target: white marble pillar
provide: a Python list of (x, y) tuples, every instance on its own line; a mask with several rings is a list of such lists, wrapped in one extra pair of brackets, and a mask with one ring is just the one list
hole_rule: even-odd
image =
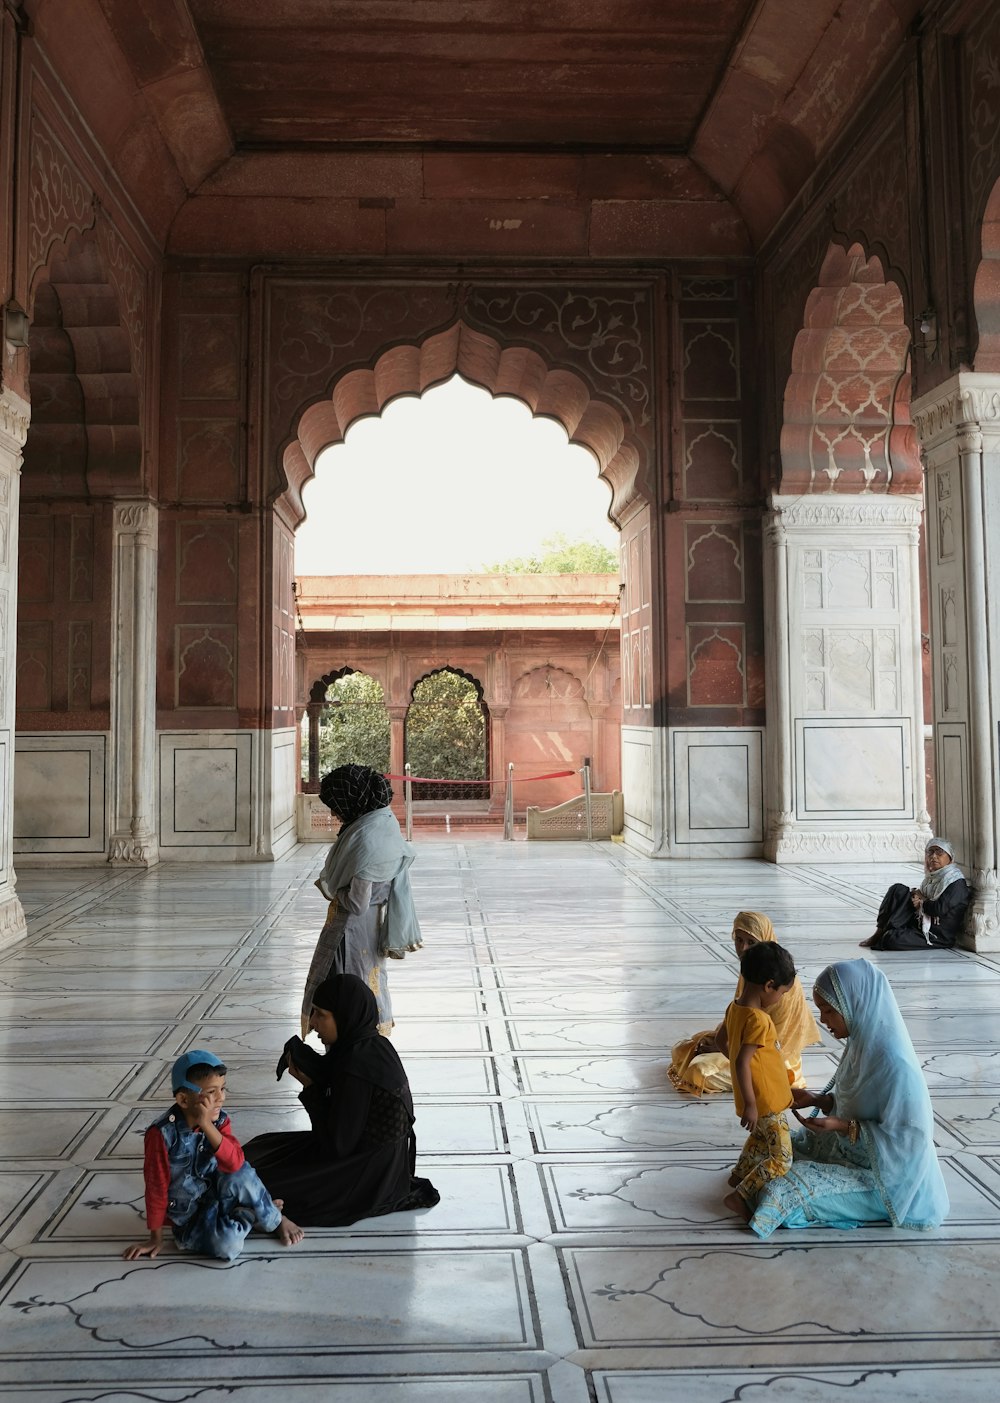
[(155, 814), (155, 740), (157, 511), (152, 502), (144, 499), (116, 502), (113, 522), (111, 769), (111, 835), (108, 861), (116, 865), (152, 866), (159, 860)]
[(914, 402), (912, 408), (927, 471), (927, 546), (934, 687), (934, 732), (937, 829), (953, 842), (973, 888), (973, 929), (977, 950), (1000, 950), (1000, 889), (997, 882), (1000, 853), (1000, 375), (963, 372)]
[(9, 389), (0, 390), (0, 947), (18, 939), (26, 933), (24, 912), (15, 890), (16, 880), (13, 868), (13, 770), (16, 663), (17, 559), (20, 464), (30, 418), (30, 405)]
[(925, 805), (919, 618), (919, 497), (834, 494), (773, 498), (765, 524), (765, 553), (768, 747), (766, 855), (776, 862), (919, 860), (930, 830)]

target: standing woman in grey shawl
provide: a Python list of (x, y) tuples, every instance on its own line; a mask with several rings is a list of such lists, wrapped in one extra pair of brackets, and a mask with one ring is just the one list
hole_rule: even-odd
[(416, 852), (403, 840), (399, 825), (389, 806), (393, 790), (384, 776), (366, 766), (351, 764), (338, 767), (322, 778), (318, 797), (342, 823), (338, 836), (331, 847), (317, 887), (330, 904), (308, 974), (302, 1008), (302, 1037), (308, 1033), (314, 993), (319, 984), (336, 974), (350, 973), (361, 978), (377, 999), (379, 1033), (388, 1036), (393, 1025), (385, 958), (403, 958), (406, 952), (420, 948), (422, 941), (407, 874)]
[(888, 889), (880, 906), (874, 935), (859, 942), (862, 947), (888, 951), (954, 947), (963, 930), (971, 893), (960, 868), (954, 860), (954, 849), (948, 841), (934, 836), (927, 844), (925, 851), (925, 876), (919, 888), (910, 888), (903, 884), (895, 884)]

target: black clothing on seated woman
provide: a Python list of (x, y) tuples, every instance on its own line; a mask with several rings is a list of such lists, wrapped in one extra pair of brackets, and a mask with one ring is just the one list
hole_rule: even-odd
[(954, 947), (963, 930), (971, 892), (963, 877), (949, 884), (937, 899), (924, 899), (921, 910), (930, 920), (929, 930), (924, 934), (920, 912), (913, 905), (911, 888), (903, 884), (893, 884), (885, 894), (878, 913), (876, 929), (870, 948), (888, 951)]
[(933, 837), (926, 844), (924, 857), (925, 875), (919, 888), (908, 888), (902, 884), (893, 884), (886, 893), (879, 910), (874, 934), (859, 943), (864, 947), (883, 950), (901, 950), (954, 947), (963, 932), (971, 892), (957, 863), (953, 846), (945, 838)]
[(405, 1071), (393, 1046), (377, 1032), (378, 1013), (375, 997), (361, 979), (344, 973), (324, 981), (315, 991), (314, 1006), (334, 1015), (337, 1040), (329, 1044), (310, 1084), (304, 1084), (299, 1098), (310, 1116), (312, 1130), (262, 1134), (244, 1146), (244, 1154), (272, 1195), (283, 1199), (285, 1213), (304, 1226), (338, 1226), (393, 1212), (430, 1207), (440, 1200), (431, 1182), (415, 1176), (416, 1145), (412, 1099)]

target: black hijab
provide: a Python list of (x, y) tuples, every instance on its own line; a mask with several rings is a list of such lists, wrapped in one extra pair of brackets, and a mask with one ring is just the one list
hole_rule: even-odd
[(342, 823), (342, 829), (363, 815), (388, 806), (392, 798), (392, 788), (385, 776), (367, 766), (347, 764), (330, 771), (322, 778), (319, 791), (319, 798)]
[(360, 1078), (393, 1092), (408, 1091), (407, 1078), (401, 1062), (392, 1044), (378, 1033), (378, 1008), (374, 994), (360, 977), (348, 973), (333, 975), (318, 986), (313, 994), (313, 1005), (332, 1013), (337, 1027), (337, 1041), (330, 1046), (324, 1059), (325, 1080), (331, 1084), (348, 1075)]

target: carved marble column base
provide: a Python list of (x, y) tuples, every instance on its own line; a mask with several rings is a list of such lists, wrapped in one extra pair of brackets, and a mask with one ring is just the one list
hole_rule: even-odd
[(113, 866), (143, 867), (147, 868), (156, 865), (159, 861), (159, 852), (155, 838), (151, 835), (140, 837), (129, 835), (119, 835), (111, 839), (109, 850), (108, 863)]
[(976, 869), (971, 873), (970, 884), (973, 889), (973, 897), (967, 929), (973, 941), (973, 948), (980, 953), (994, 953), (1000, 950), (1000, 878), (997, 871)]
[(796, 863), (887, 862), (922, 863), (926, 844), (932, 835), (929, 827), (923, 825), (891, 830), (825, 827), (821, 829), (806, 829), (792, 822), (771, 826), (765, 841), (764, 856), (774, 863)]
[(13, 944), (24, 937), (27, 933), (26, 919), (21, 903), (15, 892), (9, 888), (6, 892), (0, 891), (0, 949)]

